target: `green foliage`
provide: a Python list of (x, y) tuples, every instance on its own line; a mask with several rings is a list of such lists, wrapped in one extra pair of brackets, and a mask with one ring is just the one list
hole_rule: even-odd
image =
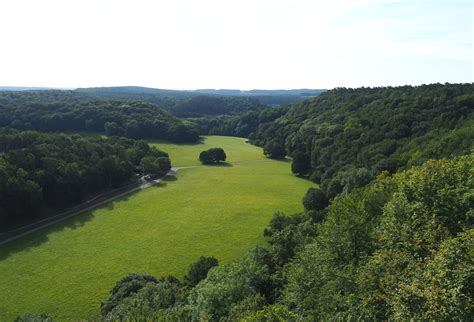
[(131, 274), (119, 282), (112, 290), (108, 301), (104, 302), (101, 307), (103, 318), (108, 321), (151, 318), (156, 319), (160, 319), (169, 318), (177, 313), (174, 307), (182, 304), (186, 294), (180, 282), (175, 278), (170, 276), (157, 280), (153, 277), (149, 276), (140, 276), (135, 274)]
[[(261, 123), (263, 127), (267, 122), (275, 120), (283, 115), (288, 111), (288, 107), (274, 107), (272, 108), (267, 108), (260, 110), (256, 110), (244, 112), (241, 114), (230, 116), (229, 115), (216, 117), (212, 118), (208, 117), (204, 118), (194, 118), (193, 122), (197, 123), (200, 127), (202, 132), (212, 135), (227, 135), (241, 137), (248, 137), (253, 140), (253, 132), (254, 134)], [(283, 140), (279, 140), (280, 142), (284, 142), (284, 137)]]
[(329, 203), (329, 201), (325, 194), (319, 189), (313, 188), (309, 188), (302, 200), (303, 205), (305, 209), (305, 210), (309, 211), (310, 210), (320, 211), (326, 208)]
[(106, 188), (119, 186), (135, 180), (135, 170), (141, 162), (146, 165), (150, 157), (142, 158), (146, 155), (158, 155), (163, 158), (156, 158), (160, 173), (169, 171), (169, 158), (163, 159), (167, 154), (156, 149), (150, 149), (146, 143), (118, 137), (104, 139), (99, 137), (72, 135), (48, 134), (29, 131), (20, 132), (15, 130), (2, 129), (0, 135), (0, 218), (5, 226), (32, 221), (46, 209), (60, 209), (74, 204)]
[(283, 305), (279, 304), (276, 304), (267, 306), (262, 309), (250, 314), (242, 319), (242, 321), (249, 322), (266, 322), (270, 321), (275, 322), (298, 321), (303, 320), (294, 313), (288, 310), (288, 308)]
[(302, 176), (303, 176), (307, 175), (310, 171), (310, 164), (309, 159), (305, 153), (297, 151), (293, 156), (293, 161), (291, 165), (291, 171), (295, 174)]
[(109, 296), (107, 300), (101, 303), (101, 312), (104, 317), (108, 314), (118, 305), (125, 299), (136, 293), (150, 283), (158, 283), (157, 279), (153, 276), (147, 275), (130, 274), (117, 282), (110, 292)]
[(201, 256), (198, 261), (190, 265), (187, 275), (184, 278), (184, 284), (191, 288), (197, 285), (201, 280), (205, 279), (209, 271), (213, 267), (218, 266), (218, 260), (213, 257), (207, 257)]
[(264, 150), (264, 154), (270, 158), (275, 159), (281, 159), (285, 157), (286, 155), (286, 151), (284, 145), (275, 141), (270, 141), (265, 145)]
[(0, 92), (0, 127), (11, 127), (22, 130), (32, 130), (53, 132), (64, 131), (85, 131), (104, 132), (108, 135), (115, 136), (124, 136), (135, 139), (143, 138), (166, 139), (175, 142), (196, 142), (200, 138), (196, 124), (178, 119), (166, 111), (152, 104), (141, 101), (109, 101), (93, 95), (86, 95), (71, 91), (40, 91), (36, 92)]
[(242, 302), (248, 303), (248, 298), (252, 298), (251, 302), (255, 302), (257, 294), (267, 294), (272, 287), (271, 270), (267, 263), (263, 261), (261, 255), (262, 249), (257, 248), (240, 261), (217, 267), (210, 271), (206, 279), (202, 281), (191, 291), (188, 299), (190, 307), (192, 319), (199, 320), (208, 320), (217, 321), (222, 318), (228, 316), (232, 311), (237, 312), (239, 307), (242, 307)]
[(235, 114), (249, 110), (253, 110), (261, 108), (263, 106), (257, 99), (248, 97), (239, 97), (207, 96), (197, 96), (178, 103), (170, 111), (175, 115), (181, 117), (196, 117), (210, 115), (224, 115)]
[(225, 161), (227, 156), (222, 148), (211, 148), (211, 149), (204, 151), (201, 152), (199, 156), (199, 160), (204, 164), (209, 164), (218, 163), (221, 161)]
[(171, 168), (171, 163), (169, 157), (160, 157), (146, 156), (140, 161), (140, 166), (144, 174), (148, 175), (152, 178), (157, 178), (162, 176), (166, 174)]
[(455, 160), (430, 161), (421, 166), (393, 176), (378, 178), (375, 183), (363, 189), (356, 189), (345, 196), (336, 198), (329, 207), (326, 219), (318, 228), (315, 240), (298, 253), (295, 260), (288, 268), (287, 274), (288, 282), (284, 290), (284, 301), (288, 306), (304, 316), (314, 319), (328, 319), (336, 313), (349, 314), (378, 319), (409, 319), (413, 317), (424, 319), (463, 319), (472, 313), (470, 285), (473, 277), (472, 256), (468, 250), (472, 242), (472, 233), (466, 233), (472, 225), (471, 213), (474, 203), (472, 196), (473, 184), (473, 155)]

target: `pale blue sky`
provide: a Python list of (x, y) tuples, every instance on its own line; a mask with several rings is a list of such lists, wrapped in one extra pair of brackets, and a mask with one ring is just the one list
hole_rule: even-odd
[(215, 88), (321, 88), (398, 85), (440, 82), (473, 82), (473, 1), (429, 1), (343, 0), (322, 1), (308, 0), (182, 0), (168, 1), (146, 0), (42, 0), (16, 0), (0, 2), (0, 85), (74, 87), (132, 85), (178, 89)]

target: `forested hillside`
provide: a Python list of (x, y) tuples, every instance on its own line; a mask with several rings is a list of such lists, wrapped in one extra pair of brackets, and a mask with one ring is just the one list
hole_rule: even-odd
[(313, 181), (318, 182), (329, 197), (333, 197), (337, 194), (368, 183), (381, 171), (386, 170), (392, 173), (422, 163), (428, 159), (454, 156), (469, 153), (473, 146), (474, 138), (474, 84), (434, 84), (415, 87), (340, 89), (325, 92), (320, 96), (291, 107), (270, 111), (249, 112), (240, 116), (223, 118), (218, 121), (208, 123), (208, 133), (231, 135), (247, 135), (253, 143), (265, 147), (266, 153), (271, 157), (282, 157), (289, 154), (293, 159), (292, 172), (301, 175), (308, 175)]
[(254, 110), (263, 107), (263, 106), (257, 99), (248, 97), (234, 97), (230, 96), (226, 97), (216, 96), (197, 96), (183, 102), (178, 103), (172, 108), (170, 110), (173, 115), (180, 117), (195, 117), (213, 115), (223, 115), (236, 114), (250, 110)]
[[(43, 210), (60, 209), (72, 205), (106, 188), (112, 188), (136, 180), (138, 173), (147, 173), (146, 165), (151, 161), (163, 158), (169, 159), (167, 154), (155, 148), (151, 149), (146, 142), (122, 138), (113, 138), (85, 137), (77, 135), (49, 134), (30, 131), (20, 131), (9, 129), (0, 129), (0, 221), (2, 228), (17, 223), (25, 223), (33, 220), (41, 214)], [(165, 174), (169, 169), (164, 169)]]
[(128, 102), (99, 100), (95, 97), (81, 95), (71, 91), (37, 91), (33, 92), (0, 92), (0, 127), (10, 127), (22, 130), (55, 131), (85, 131), (104, 132), (109, 135), (123, 136), (131, 138), (144, 138), (165, 139), (176, 142), (197, 142), (199, 134), (195, 125), (187, 121), (180, 120), (164, 110), (150, 103), (133, 101)]
[(174, 106), (184, 100), (198, 96), (219, 97), (232, 97), (236, 99), (240, 98), (245, 99), (250, 97), (257, 100), (263, 105), (280, 105), (300, 102), (306, 98), (312, 96), (317, 96), (326, 90), (314, 89), (276, 90), (252, 90), (246, 91), (227, 89), (221, 89), (179, 90), (170, 90), (132, 86), (123, 86), (121, 87), (110, 87), (80, 88), (75, 90), (76, 93), (90, 95), (109, 100), (138, 100), (150, 102), (166, 108), (172, 109)]
[(362, 319), (371, 320), (467, 320), (474, 315), (472, 285), (474, 276), (472, 247), (474, 242), (473, 220), (474, 154), (450, 160), (428, 161), (421, 166), (390, 176), (386, 172), (365, 188), (355, 189), (346, 195), (335, 198), (328, 207), (315, 191), (310, 190), (303, 200), (306, 209), (303, 214), (288, 216), (277, 213), (264, 233), (270, 238), (268, 247), (257, 247), (240, 260), (223, 266), (216, 266), (217, 260), (203, 257), (191, 267), (183, 282), (169, 275), (158, 279), (152, 276), (132, 274), (119, 281), (101, 306), (103, 317), (107, 320), (125, 320), (145, 317), (156, 320), (208, 320), (212, 321), (233, 320), (257, 321), (336, 320)]

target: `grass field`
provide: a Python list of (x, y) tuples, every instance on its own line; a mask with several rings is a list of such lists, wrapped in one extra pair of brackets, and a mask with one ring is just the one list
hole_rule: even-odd
[[(262, 232), (275, 211), (280, 210), (288, 213), (301, 211), (301, 197), (312, 183), (291, 175), (289, 162), (268, 160), (263, 157), (261, 149), (244, 143), (243, 139), (226, 137), (206, 137), (200, 145), (178, 145), (160, 142), (155, 144), (170, 154), (174, 167), (198, 166), (179, 170), (178, 174), (159, 185), (139, 192), (104, 206), (0, 248), (0, 321), (11, 320), (20, 313), (31, 312), (35, 313), (44, 312), (59, 320), (75, 320), (99, 316), (99, 304), (117, 280), (130, 272), (145, 273), (156, 275), (173, 274), (181, 278), (185, 273), (189, 264), (202, 255), (214, 256), (224, 263), (241, 256), (254, 245), (264, 243)], [(224, 148), (228, 156), (229, 165), (224, 166), (200, 166), (197, 157), (201, 150), (217, 146)]]

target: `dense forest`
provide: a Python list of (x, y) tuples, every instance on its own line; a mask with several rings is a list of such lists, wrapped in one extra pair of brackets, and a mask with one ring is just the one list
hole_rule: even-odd
[(102, 98), (108, 100), (137, 100), (150, 102), (171, 110), (175, 106), (181, 102), (197, 96), (220, 97), (233, 97), (234, 101), (241, 97), (245, 102), (245, 98), (252, 98), (258, 101), (262, 105), (271, 105), (273, 106), (300, 102), (309, 97), (321, 94), (325, 90), (315, 89), (283, 90), (250, 90), (246, 91), (227, 89), (222, 89), (218, 90), (210, 89), (190, 90), (186, 91), (160, 89), (131, 86), (126, 86), (122, 87), (110, 87), (82, 88), (76, 89), (75, 92)]
[(370, 88), (348, 89), (342, 88), (326, 92), (317, 97), (296, 105), (271, 110), (253, 111), (237, 116), (224, 117), (212, 120), (196, 120), (207, 133), (240, 136), (248, 136), (252, 143), (264, 147), (268, 156), (279, 158), (289, 155), (293, 160), (292, 169), (294, 173), (309, 177), (314, 181), (321, 184), (323, 191), (330, 197), (368, 183), (380, 172), (386, 170), (392, 173), (415, 165), (419, 165), (429, 159), (454, 156), (469, 153), (474, 143), (474, 84), (449, 85), (434, 84), (416, 87), (408, 86), (392, 88)]
[(212, 135), (222, 135), (242, 137), (247, 137), (256, 131), (261, 124), (265, 124), (275, 120), (287, 113), (290, 107), (288, 106), (279, 106), (281, 107), (266, 108), (255, 110), (247, 111), (237, 115), (224, 115), (213, 117), (212, 116), (206, 117), (193, 118), (191, 119), (194, 123), (198, 124), (202, 133)]
[(10, 127), (23, 130), (83, 132), (82, 131), (104, 132), (112, 136), (123, 136), (136, 139), (141, 138), (166, 139), (175, 142), (195, 142), (200, 138), (196, 125), (188, 121), (180, 120), (164, 110), (150, 103), (134, 101), (107, 101), (88, 96), (84, 96), (70, 91), (35, 91), (33, 92), (0, 92), (0, 127)]
[[(85, 198), (105, 189), (118, 187), (126, 183), (136, 181), (138, 174), (162, 175), (168, 171), (170, 167), (168, 155), (155, 148), (150, 148), (146, 142), (117, 137), (105, 139), (98, 137), (58, 134), (49, 134), (30, 131), (19, 131), (11, 129), (0, 129), (0, 222), (4, 228), (16, 223), (24, 223), (32, 221), (45, 210), (63, 209), (64, 207), (76, 204)], [(163, 164), (163, 160), (168, 160), (168, 164)], [(157, 162), (160, 166), (153, 166)]]
[(265, 233), (269, 238), (269, 247), (256, 247), (240, 260), (218, 267), (215, 259), (203, 257), (191, 267), (183, 282), (172, 276), (157, 278), (147, 275), (130, 274), (119, 281), (100, 307), (105, 320), (124, 320), (145, 318), (156, 320), (264, 321), (309, 320), (409, 320), (413, 318), (423, 320), (469, 320), (474, 314), (472, 286), (474, 275), (472, 247), (474, 242), (473, 217), (474, 154), (449, 160), (428, 161), (421, 165), (394, 175), (384, 172), (369, 185), (334, 199), (330, 205), (313, 190), (309, 190), (303, 200), (305, 213), (289, 216), (279, 213), (275, 215)]
[(236, 114), (250, 110), (255, 110), (264, 106), (256, 99), (249, 97), (239, 97), (201, 96), (197, 96), (183, 102), (177, 104), (170, 110), (173, 115), (180, 117), (196, 117), (212, 115), (223, 115)]

